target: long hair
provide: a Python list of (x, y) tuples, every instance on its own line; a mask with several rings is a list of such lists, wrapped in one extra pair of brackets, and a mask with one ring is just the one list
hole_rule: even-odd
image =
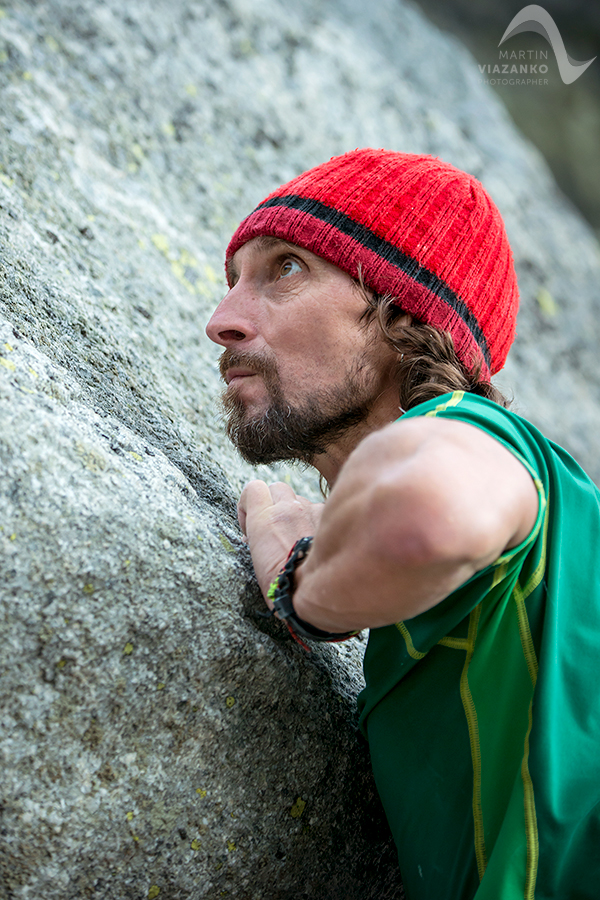
[(390, 295), (380, 295), (367, 290), (359, 279), (357, 283), (368, 304), (362, 319), (366, 323), (375, 320), (385, 340), (397, 353), (394, 369), (394, 377), (398, 387), (400, 407), (405, 410), (448, 392), (463, 391), (479, 395), (495, 402), (506, 409), (512, 404), (495, 386), (481, 377), (481, 363), (477, 364), (471, 371), (457, 356), (452, 338), (449, 333), (439, 331), (431, 326), (414, 320), (409, 326), (398, 320), (405, 314)]

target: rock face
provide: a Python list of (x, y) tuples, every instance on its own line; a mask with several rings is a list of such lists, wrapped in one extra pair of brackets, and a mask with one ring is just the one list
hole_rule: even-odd
[[(364, 641), (303, 653), (278, 626), (255, 617), (261, 604), (235, 518), (235, 497), (250, 472), (227, 444), (215, 411), (218, 354), (203, 335), (203, 324), (224, 290), (221, 268), (226, 241), (241, 217), (275, 185), (336, 153), (366, 144), (437, 154), (483, 178), (505, 214), (517, 261), (523, 297), (519, 339), (503, 383), (513, 387), (521, 409), (599, 476), (598, 250), (589, 231), (557, 193), (539, 157), (521, 141), (495, 99), (479, 85), (476, 64), (459, 45), (436, 32), (410, 5), (384, 0), (371, 8), (355, 0), (281, 2), (152, 0), (127, 3), (54, 0), (42, 4), (15, 0), (0, 7), (0, 499), (1, 755), (0, 896), (8, 900), (96, 898), (190, 900), (228, 896), (241, 900), (399, 900), (401, 884), (353, 714)], [(284, 477), (316, 497), (315, 481), (294, 471), (260, 469), (262, 478)]]

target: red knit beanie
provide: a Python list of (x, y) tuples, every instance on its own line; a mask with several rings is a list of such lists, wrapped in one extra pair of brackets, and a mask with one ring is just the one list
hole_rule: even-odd
[(337, 266), (354, 278), (361, 276), (366, 286), (379, 294), (391, 294), (399, 306), (417, 319), (451, 335), (459, 358), (471, 369), (480, 360), (484, 379), (502, 368), (515, 335), (518, 293), (512, 255), (500, 213), (477, 179), (434, 157), (362, 148), (345, 154), (307, 171), (273, 192), (238, 227), (227, 248), (227, 261), (246, 242), (258, 235), (271, 235), (304, 247)]

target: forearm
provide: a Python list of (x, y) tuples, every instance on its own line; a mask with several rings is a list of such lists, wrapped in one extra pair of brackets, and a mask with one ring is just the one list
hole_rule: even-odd
[(337, 632), (383, 626), (414, 617), (437, 604), (481, 569), (492, 563), (508, 546), (515, 546), (531, 531), (537, 511), (537, 495), (530, 475), (511, 453), (487, 435), (463, 423), (411, 420), (389, 426), (362, 442), (346, 463), (327, 503), (307, 559), (297, 572), (294, 606), (298, 616), (318, 628)]
[[(325, 631), (344, 632), (383, 626), (411, 618), (435, 605), (472, 576), (479, 564), (471, 559), (437, 559), (407, 544), (405, 554), (398, 548), (391, 553), (385, 542), (377, 540), (377, 529), (344, 527), (339, 529), (326, 519), (317, 532), (307, 559), (296, 571), (293, 600), (295, 612), (300, 618)], [(339, 519), (346, 518), (339, 509)], [(354, 505), (360, 506), (360, 497)], [(367, 517), (361, 517), (366, 526)]]

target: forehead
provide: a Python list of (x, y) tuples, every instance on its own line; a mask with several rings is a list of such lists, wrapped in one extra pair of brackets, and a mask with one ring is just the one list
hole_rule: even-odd
[(241, 246), (236, 252), (226, 263), (226, 274), (229, 282), (236, 279), (239, 275), (240, 262), (243, 257), (250, 256), (257, 258), (275, 253), (293, 252), (299, 252), (315, 259), (321, 259), (317, 255), (306, 249), (283, 239), (268, 235), (260, 235), (253, 238)]

